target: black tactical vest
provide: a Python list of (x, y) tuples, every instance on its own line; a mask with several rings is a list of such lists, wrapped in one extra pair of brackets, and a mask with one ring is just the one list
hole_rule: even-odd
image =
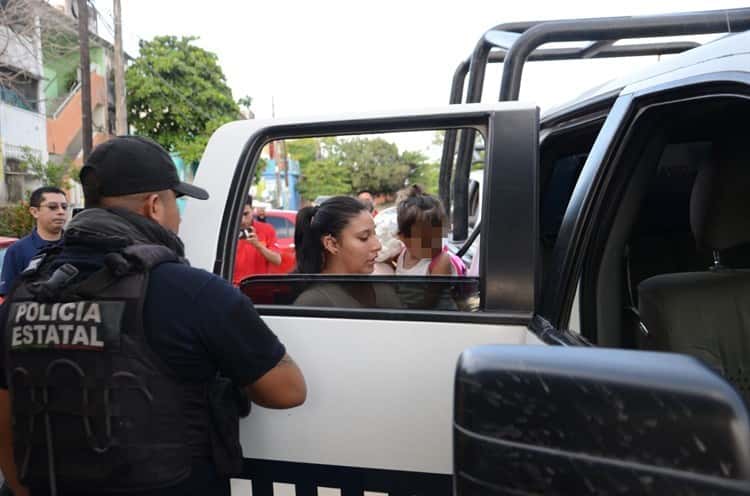
[(189, 476), (193, 455), (210, 456), (210, 440), (187, 439), (186, 414), (210, 418), (207, 401), (209, 384), (182, 384), (147, 344), (142, 317), (144, 300), (152, 261), (133, 271), (133, 265), (118, 275), (106, 267), (80, 283), (65, 285), (76, 269), (69, 265), (61, 266), (51, 277), (40, 269), (39, 274), (27, 275), (5, 304), (10, 306), (6, 326), (6, 372), (12, 402), (14, 453), (21, 481), (28, 486), (58, 488), (62, 492), (82, 491), (99, 493), (156, 489), (174, 485)]

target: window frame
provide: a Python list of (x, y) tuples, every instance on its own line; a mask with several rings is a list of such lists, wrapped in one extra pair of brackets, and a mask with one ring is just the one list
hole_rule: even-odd
[[(259, 130), (247, 140), (238, 161), (228, 194), (221, 226), (227, 226), (219, 231), (214, 272), (227, 279), (231, 279), (242, 203), (251, 183), (260, 153), (267, 142), (282, 139), (452, 129), (471, 128), (483, 134), (487, 140), (487, 165), (484, 172), (484, 182), (491, 185), (493, 180), (500, 186), (494, 197), (501, 198), (502, 207), (492, 206), (489, 193), (483, 196), (483, 216), (494, 228), (481, 238), (480, 251), (486, 262), (480, 266), (480, 298), (482, 311), (472, 314), (449, 311), (398, 311), (398, 320), (442, 320), (499, 323), (528, 324), (533, 316), (535, 303), (536, 258), (535, 239), (538, 231), (537, 212), (537, 187), (539, 108), (513, 103), (505, 108), (468, 110), (459, 112), (270, 126)], [(308, 310), (291, 306), (259, 306), (260, 313), (295, 316), (312, 315), (329, 318), (392, 319), (395, 312), (389, 309), (343, 309), (312, 307)], [(511, 284), (488, 284), (488, 280), (505, 281)]]
[[(547, 320), (557, 329), (563, 329), (570, 317), (578, 283), (591, 252), (596, 229), (610, 229), (605, 220), (613, 214), (602, 205), (617, 203), (612, 196), (613, 189), (625, 187), (612, 183), (612, 176), (619, 171), (622, 155), (629, 144), (642, 114), (652, 108), (688, 99), (724, 96), (741, 96), (746, 99), (750, 92), (750, 74), (733, 71), (722, 71), (678, 80), (622, 95), (617, 99), (596, 140), (582, 171), (567, 208), (553, 253), (552, 269), (542, 289), (541, 316)], [(590, 313), (596, 313), (596, 302), (584, 297), (587, 290), (581, 280), (581, 333), (588, 340), (596, 343), (597, 327), (586, 324), (592, 322)]]

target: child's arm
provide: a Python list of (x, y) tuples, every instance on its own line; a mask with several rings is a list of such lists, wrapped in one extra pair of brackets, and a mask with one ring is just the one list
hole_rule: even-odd
[(430, 275), (453, 275), (452, 266), (449, 254), (445, 252), (441, 252), (436, 258), (435, 261), (431, 265), (429, 271)]

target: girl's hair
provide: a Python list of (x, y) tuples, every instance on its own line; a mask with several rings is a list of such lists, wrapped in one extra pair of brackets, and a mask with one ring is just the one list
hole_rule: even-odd
[(415, 223), (428, 223), (433, 226), (438, 227), (445, 227), (447, 223), (447, 216), (442, 204), (439, 199), (423, 191), (421, 187), (415, 184), (399, 192), (399, 198), (397, 210), (397, 219), (399, 234), (406, 236), (411, 236), (411, 230)]
[(321, 237), (327, 235), (338, 237), (341, 232), (348, 224), (350, 219), (367, 210), (364, 204), (357, 199), (347, 196), (335, 196), (328, 199), (318, 206), (303, 208), (297, 213), (294, 236), (297, 265), (296, 272), (301, 273), (321, 273), (324, 263), (324, 249), (322, 244)]

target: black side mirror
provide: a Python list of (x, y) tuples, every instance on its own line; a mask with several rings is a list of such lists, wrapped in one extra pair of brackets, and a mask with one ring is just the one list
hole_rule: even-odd
[(750, 427), (746, 407), (735, 390), (718, 375), (693, 358), (675, 354), (602, 349), (535, 346), (492, 346), (472, 347), (461, 355), (456, 372), (454, 421), (454, 480), (456, 496), (515, 494), (747, 494), (750, 489)]

